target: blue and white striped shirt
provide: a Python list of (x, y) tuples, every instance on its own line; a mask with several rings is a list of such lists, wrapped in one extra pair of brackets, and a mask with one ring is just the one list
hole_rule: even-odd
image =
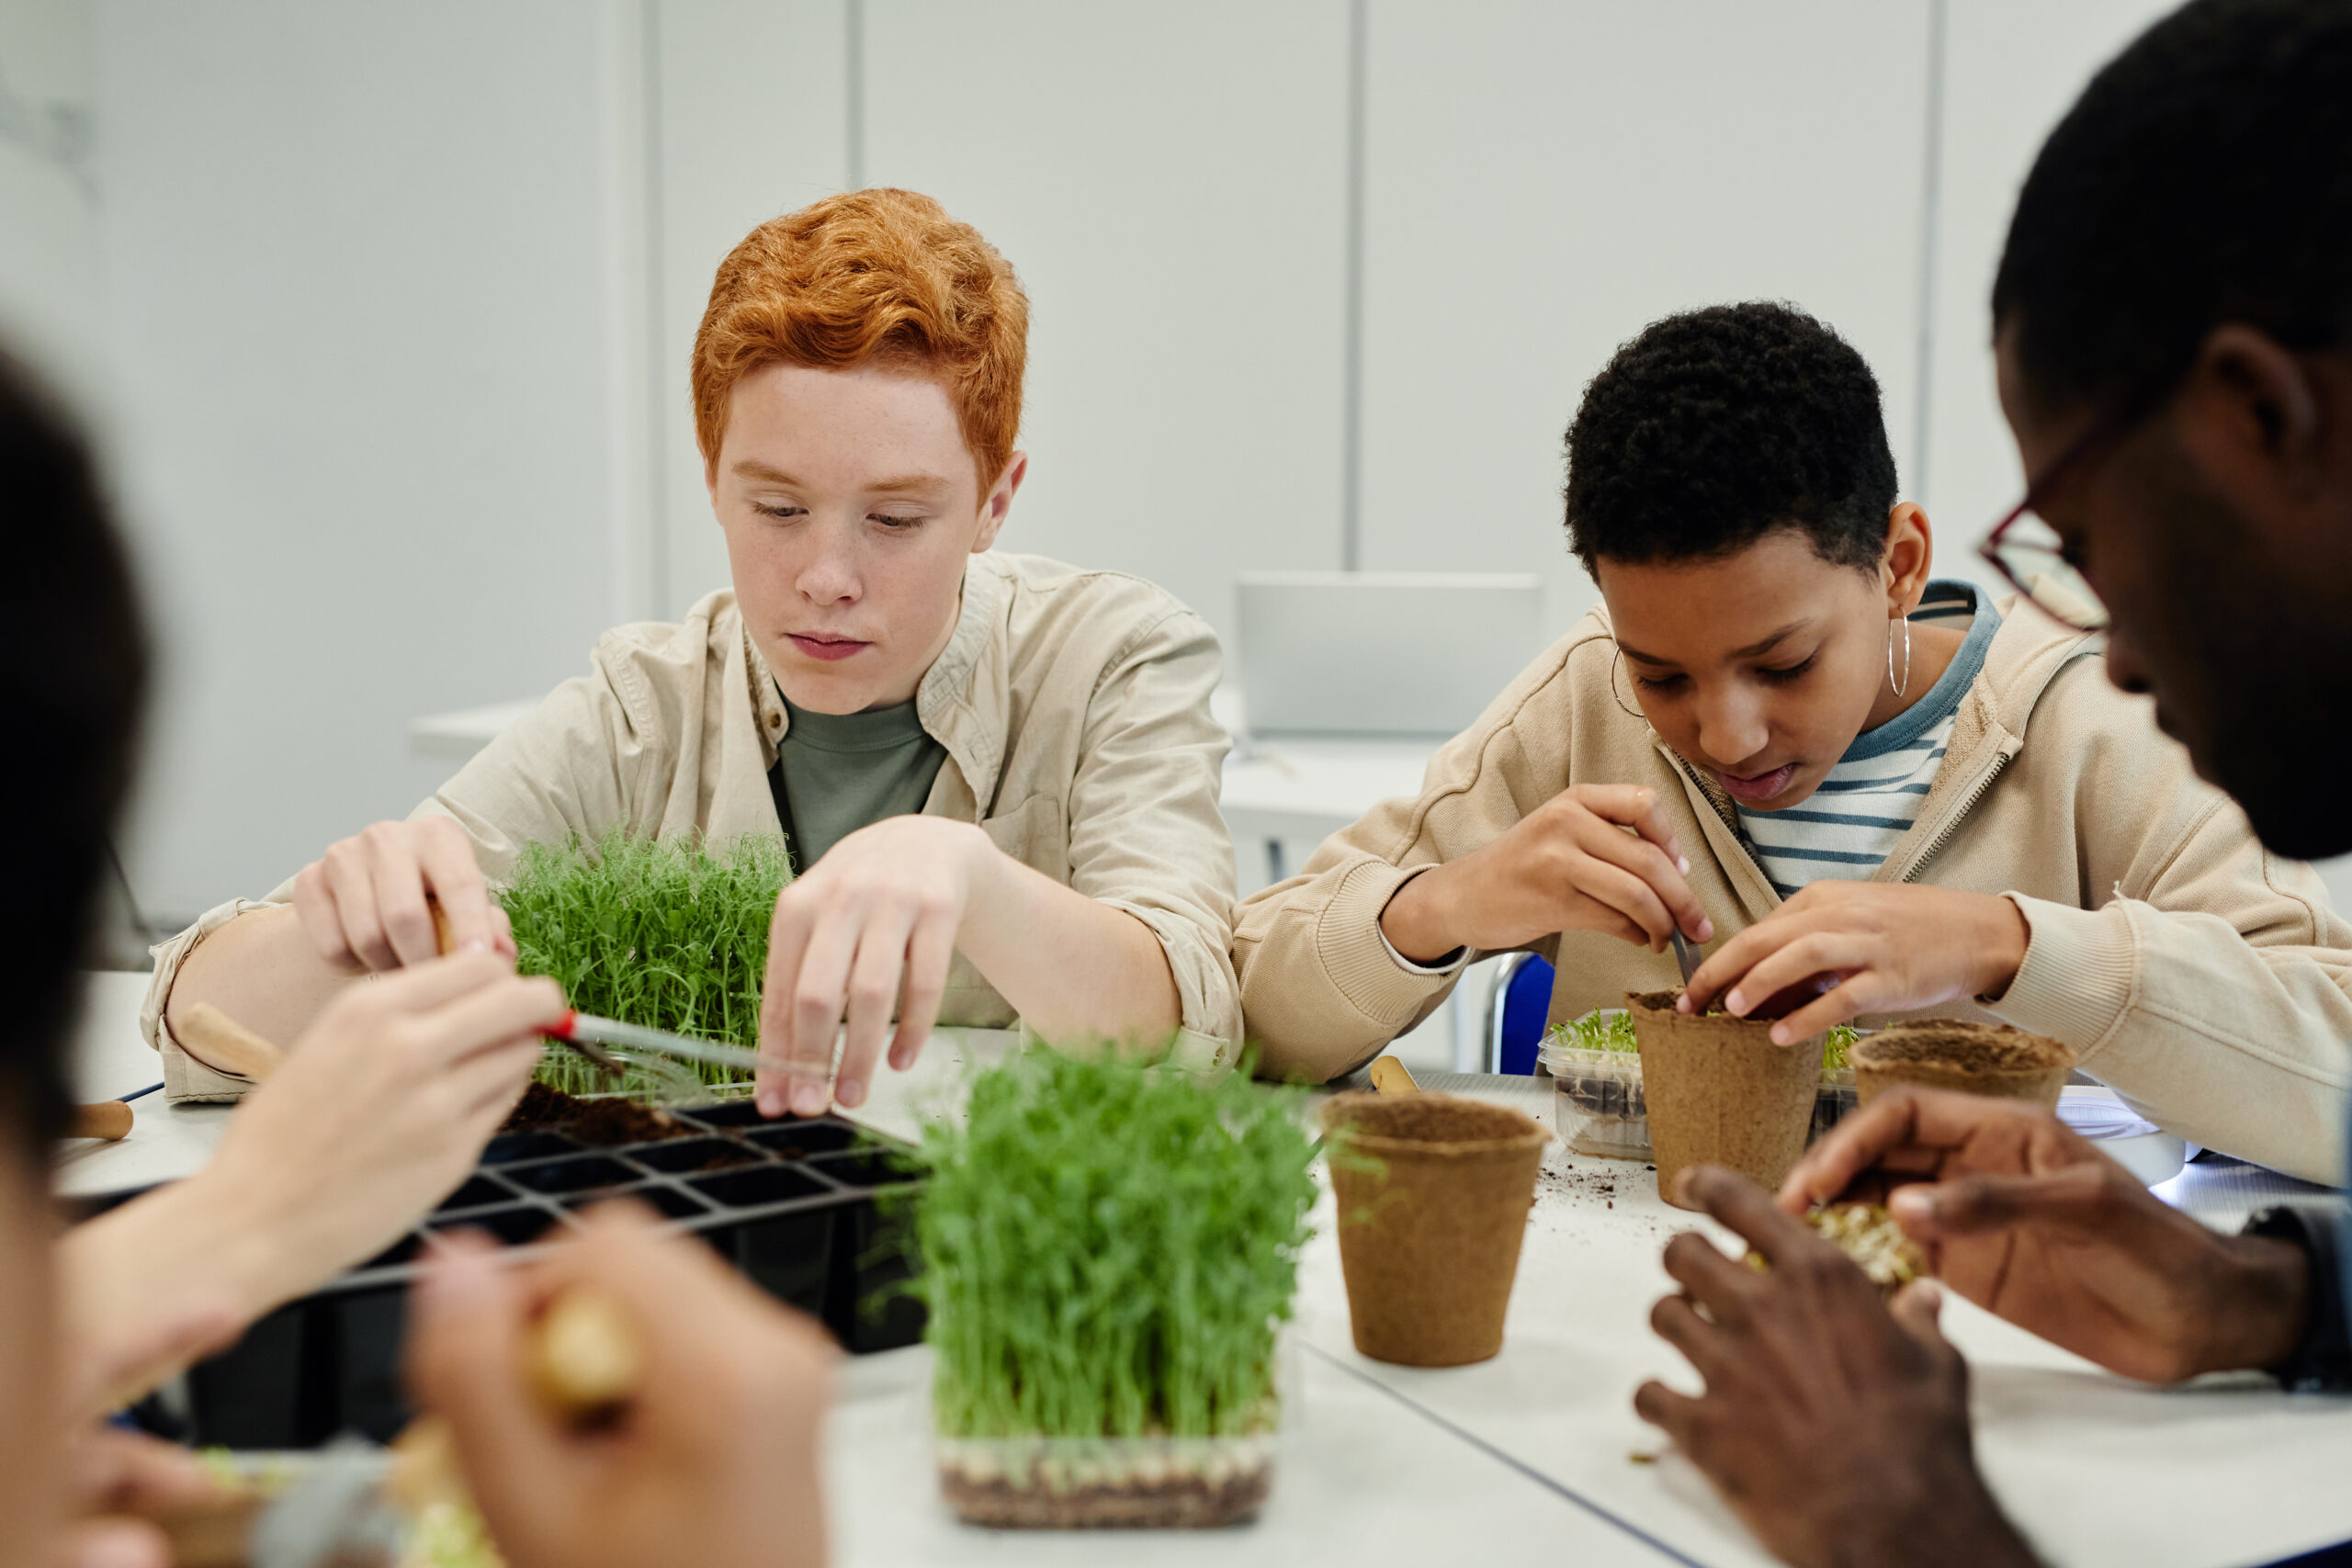
[(1915, 822), (1942, 761), (1961, 702), (1979, 672), (2000, 615), (1974, 587), (1963, 581), (1936, 579), (1909, 619), (1916, 625), (1967, 625), (1969, 634), (1937, 683), (1907, 709), (1884, 724), (1858, 736), (1814, 794), (1796, 807), (1775, 811), (1739, 810), (1740, 821), (1762, 870), (1784, 899), (1815, 879), (1868, 879)]

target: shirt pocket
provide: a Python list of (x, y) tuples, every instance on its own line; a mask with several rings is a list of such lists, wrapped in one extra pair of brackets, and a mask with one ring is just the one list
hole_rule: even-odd
[(1034, 795), (1012, 808), (983, 820), (978, 825), (1000, 852), (1066, 886), (1070, 883), (1067, 823), (1060, 804), (1051, 797)]

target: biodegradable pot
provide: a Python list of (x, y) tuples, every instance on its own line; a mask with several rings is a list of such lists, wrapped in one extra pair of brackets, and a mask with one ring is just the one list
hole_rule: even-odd
[(1371, 1359), (1402, 1365), (1440, 1367), (1481, 1361), (1497, 1355), (1542, 1153), (1550, 1134), (1521, 1111), (1440, 1094), (1376, 1095), (1358, 1092), (1339, 1095), (1325, 1105), (1322, 1120), (1334, 1149), (1329, 1167), (1340, 1216), (1339, 1237), (1355, 1346)]
[(1820, 1036), (1784, 1046), (1772, 1043), (1770, 1022), (1722, 1014), (1685, 1015), (1675, 1011), (1678, 990), (1626, 995), (1640, 1054), (1650, 1139), (1661, 1197), (1681, 1208), (1676, 1179), (1684, 1168), (1713, 1164), (1746, 1175), (1768, 1190), (1776, 1190), (1803, 1151), (1812, 1124), (1821, 1072)]
[(1894, 1084), (1906, 1083), (1990, 1097), (2018, 1099), (2055, 1111), (2062, 1089), (2075, 1065), (2075, 1054), (2063, 1043), (2014, 1029), (1953, 1020), (1927, 1020), (1893, 1025), (1856, 1043), (1849, 1052), (1860, 1105)]

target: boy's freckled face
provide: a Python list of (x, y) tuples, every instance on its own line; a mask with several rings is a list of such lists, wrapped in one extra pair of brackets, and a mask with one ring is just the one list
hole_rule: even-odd
[(840, 372), (775, 363), (746, 376), (732, 389), (720, 450), (707, 472), (714, 512), (725, 532), (735, 592), (755, 642), (790, 701), (814, 712), (848, 713), (909, 700), (955, 630), (967, 559), (992, 544), (1025, 461), (1019, 454), (985, 499), (949, 393), (939, 382), (910, 368), (865, 367)]
[(1750, 809), (1787, 809), (1810, 796), (1866, 724), (1885, 677), (1887, 607), (1875, 576), (1824, 560), (1797, 530), (1781, 530), (1728, 558), (1636, 565), (1603, 558), (1596, 573), (1623, 659), (1616, 676), (1620, 698), (1636, 703), (1663, 739)]

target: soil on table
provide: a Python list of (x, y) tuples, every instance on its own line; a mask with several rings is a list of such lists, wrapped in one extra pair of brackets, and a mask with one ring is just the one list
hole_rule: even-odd
[(500, 1129), (504, 1133), (557, 1128), (582, 1144), (601, 1147), (630, 1144), (658, 1142), (698, 1134), (699, 1130), (676, 1121), (662, 1111), (621, 1098), (585, 1100), (534, 1081)]
[(1262, 1465), (1212, 1482), (1196, 1475), (1169, 1475), (1154, 1481), (1077, 1485), (1059, 1491), (1034, 1483), (1021, 1486), (1001, 1476), (976, 1482), (952, 1467), (942, 1472), (944, 1495), (956, 1516), (967, 1523), (1002, 1529), (1198, 1529), (1229, 1526), (1248, 1521), (1259, 1513), (1270, 1491), (1271, 1466)]

